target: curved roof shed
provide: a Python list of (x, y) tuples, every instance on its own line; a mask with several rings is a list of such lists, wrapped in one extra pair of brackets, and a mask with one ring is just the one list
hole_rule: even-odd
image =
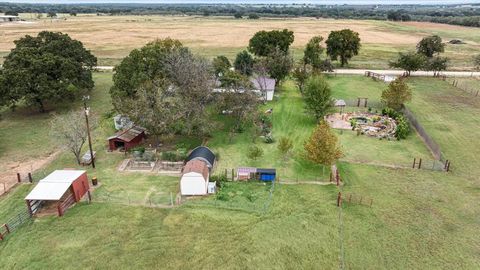
[(185, 163), (186, 163), (192, 160), (202, 160), (206, 162), (209, 169), (211, 170), (215, 162), (216, 157), (214, 153), (208, 148), (204, 146), (199, 146), (192, 150), (192, 151), (188, 156), (185, 161)]

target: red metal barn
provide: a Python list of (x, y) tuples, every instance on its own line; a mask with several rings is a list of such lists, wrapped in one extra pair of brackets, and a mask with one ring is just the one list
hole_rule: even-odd
[(28, 195), (25, 199), (29, 211), (31, 215), (35, 214), (43, 206), (55, 207), (58, 211), (58, 215), (62, 216), (69, 207), (78, 202), (87, 194), (90, 198), (88, 177), (85, 170), (56, 170), (40, 181)]
[(113, 151), (114, 150), (123, 148), (126, 151), (136, 146), (142, 142), (145, 138), (145, 129), (137, 126), (133, 126), (125, 130), (117, 132), (115, 135), (108, 138), (109, 144), (109, 150)]

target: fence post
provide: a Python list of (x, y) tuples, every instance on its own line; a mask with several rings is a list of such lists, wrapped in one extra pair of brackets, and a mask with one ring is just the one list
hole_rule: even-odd
[(21, 178), (20, 173), (17, 173), (17, 179), (18, 183), (21, 183)]
[(28, 178), (30, 183), (33, 183), (33, 181), (31, 173), (28, 173)]
[(371, 207), (373, 203), (373, 199), (370, 199), (370, 207)]
[(175, 205), (173, 203), (173, 199), (172, 192), (170, 192), (170, 202), (171, 206)]
[(342, 198), (340, 197), (342, 197), (341, 192), (338, 192), (337, 199), (337, 207), (340, 207)]
[(413, 163), (412, 168), (415, 168), (416, 163), (416, 159), (415, 157)]
[(419, 160), (418, 167), (418, 169), (421, 169), (422, 159), (421, 157)]
[(449, 172), (450, 168), (450, 161), (448, 161), (446, 171)]
[(10, 233), (10, 230), (8, 225), (6, 224), (2, 225), (5, 227), (7, 233)]

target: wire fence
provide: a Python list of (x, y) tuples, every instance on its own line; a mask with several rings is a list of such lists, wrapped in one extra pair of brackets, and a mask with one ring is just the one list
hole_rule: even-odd
[[(261, 215), (268, 213), (272, 204), (275, 187), (275, 181), (268, 183), (262, 183), (254, 181), (252, 182), (230, 182), (231, 187), (225, 186), (220, 188), (216, 195), (206, 199), (202, 198), (193, 198), (184, 200), (181, 204), (190, 207), (208, 207), (220, 209), (239, 211), (258, 214)], [(225, 184), (228, 185), (229, 181)], [(238, 188), (242, 186), (239, 190)]]
[(462, 79), (456, 78), (449, 78), (448, 81), (451, 84), (455, 87), (469, 94), (474, 97), (480, 97), (480, 79), (476, 78), (460, 78)]
[(177, 195), (172, 192), (158, 192), (154, 191), (136, 192), (127, 192), (123, 191), (115, 192), (107, 192), (103, 191), (93, 193), (92, 200), (96, 202), (117, 204), (133, 206), (140, 206), (156, 208), (170, 208), (175, 206), (178, 202)]
[(14, 232), (22, 226), (27, 223), (31, 223), (32, 219), (28, 211), (28, 210), (25, 209), (18, 212), (14, 215), (9, 218), (7, 222), (3, 223), (4, 224), (0, 223), (0, 240), (4, 240), (8, 235)]
[(431, 138), (423, 127), (416, 118), (414, 114), (407, 108), (403, 107), (402, 111), (407, 118), (411, 124), (422, 138), (424, 142), (427, 146), (432, 152), (435, 158), (439, 160), (444, 160), (440, 146)]

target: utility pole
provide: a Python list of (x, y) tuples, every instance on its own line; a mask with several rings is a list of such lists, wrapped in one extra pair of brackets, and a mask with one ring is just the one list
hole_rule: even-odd
[(93, 168), (95, 169), (95, 160), (93, 152), (91, 139), (89, 123), (88, 115), (89, 113), (89, 108), (88, 110), (86, 101), (90, 99), (90, 96), (83, 96), (82, 101), (83, 99), (84, 105), (84, 110), (85, 114), (86, 124), (88, 139), (89, 148), (91, 161), (92, 167)]

